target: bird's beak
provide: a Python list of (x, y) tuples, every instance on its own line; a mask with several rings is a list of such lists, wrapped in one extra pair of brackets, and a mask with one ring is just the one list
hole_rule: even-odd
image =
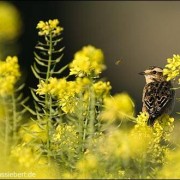
[(137, 73), (140, 75), (145, 75), (145, 72), (139, 72), (141, 73)]

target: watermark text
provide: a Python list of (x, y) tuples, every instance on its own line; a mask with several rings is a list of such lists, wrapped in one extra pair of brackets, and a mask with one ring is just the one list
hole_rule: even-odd
[(5, 178), (35, 178), (36, 177), (36, 173), (32, 172), (18, 172), (12, 171), (14, 172), (0, 172), (0, 179)]

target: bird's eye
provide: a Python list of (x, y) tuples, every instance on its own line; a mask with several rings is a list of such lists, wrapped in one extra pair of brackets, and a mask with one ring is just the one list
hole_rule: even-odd
[(158, 72), (154, 71), (151, 73), (155, 74)]

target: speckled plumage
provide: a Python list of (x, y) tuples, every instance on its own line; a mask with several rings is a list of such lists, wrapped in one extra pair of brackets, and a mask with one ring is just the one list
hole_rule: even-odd
[(166, 78), (163, 76), (162, 69), (158, 67), (152, 67), (140, 74), (145, 76), (146, 82), (146, 84), (143, 91), (143, 95), (142, 100), (143, 104), (142, 111), (148, 112), (149, 116), (148, 123), (148, 125), (153, 125), (156, 119), (163, 114), (170, 114), (172, 111), (174, 104), (175, 91), (172, 89), (173, 87), (171, 82), (170, 81), (166, 81)]

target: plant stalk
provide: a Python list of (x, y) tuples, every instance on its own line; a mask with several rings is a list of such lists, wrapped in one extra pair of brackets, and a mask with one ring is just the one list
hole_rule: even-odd
[[(48, 164), (50, 164), (50, 145), (51, 139), (50, 141), (51, 135), (50, 137), (51, 127), (51, 121), (52, 117), (51, 112), (52, 100), (50, 95), (49, 94), (45, 94), (45, 102), (46, 112), (45, 110), (46, 114), (45, 116), (46, 118), (46, 124), (47, 128), (46, 126), (47, 133), (46, 131), (47, 137), (47, 142), (46, 147), (47, 145), (47, 150)], [(52, 35), (50, 32), (49, 39), (49, 47), (48, 56), (49, 54), (48, 62), (48, 66), (46, 76), (46, 83), (48, 83), (48, 81), (51, 76), (51, 71), (50, 73), (51, 69), (52, 55)]]
[(15, 95), (13, 92), (11, 96), (12, 102), (12, 110), (13, 116), (12, 114), (13, 120), (13, 129), (12, 127), (13, 135), (13, 143), (15, 143), (17, 139), (17, 121), (16, 106)]

